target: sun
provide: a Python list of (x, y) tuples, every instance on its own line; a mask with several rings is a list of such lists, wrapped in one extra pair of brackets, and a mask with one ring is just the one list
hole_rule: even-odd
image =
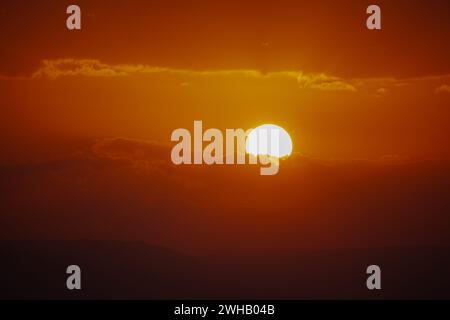
[(265, 155), (273, 157), (281, 158), (289, 156), (292, 152), (293, 147), (291, 138), (286, 130), (279, 126), (272, 124), (265, 124), (252, 129), (249, 133), (246, 140), (246, 152), (253, 155)]

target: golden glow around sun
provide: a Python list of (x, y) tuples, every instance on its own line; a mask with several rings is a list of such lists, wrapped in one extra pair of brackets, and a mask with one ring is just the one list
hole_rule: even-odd
[(267, 155), (273, 157), (281, 158), (289, 156), (292, 152), (293, 147), (291, 138), (290, 137), (286, 130), (279, 126), (272, 124), (264, 124), (251, 130), (247, 137), (246, 144), (246, 152), (253, 155)]

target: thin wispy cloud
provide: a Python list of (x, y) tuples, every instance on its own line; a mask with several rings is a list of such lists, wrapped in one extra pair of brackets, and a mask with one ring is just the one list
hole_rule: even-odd
[(437, 88), (436, 88), (435, 92), (438, 93), (450, 93), (450, 85), (443, 84), (445, 85), (442, 85)]
[(312, 73), (308, 74), (301, 71), (280, 71), (264, 73), (257, 70), (245, 69), (217, 70), (199, 70), (168, 68), (136, 64), (122, 64), (114, 65), (104, 63), (98, 60), (86, 59), (59, 59), (57, 60), (44, 60), (42, 67), (33, 73), (32, 78), (37, 79), (47, 78), (54, 79), (61, 77), (75, 76), (98, 77), (119, 77), (136, 75), (169, 74), (197, 77), (204, 77), (215, 76), (219, 77), (234, 76), (260, 78), (290, 78), (297, 82), (300, 88), (311, 89), (344, 91), (356, 91), (356, 88), (350, 83), (338, 77), (324, 74), (325, 73)]
[[(109, 64), (96, 59), (80, 59), (64, 58), (66, 59), (43, 60), (42, 65), (28, 77), (22, 76), (11, 76), (0, 75), (0, 80), (48, 79), (53, 80), (64, 77), (123, 77), (141, 75), (170, 75), (196, 78), (219, 77), (238, 77), (260, 79), (290, 79), (298, 84), (299, 89), (305, 89), (325, 91), (339, 91), (356, 92), (362, 89), (373, 93), (374, 97), (380, 97), (395, 88), (419, 84), (423, 82), (444, 81), (450, 80), (450, 74), (405, 78), (382, 77), (370, 78), (346, 78), (324, 73), (308, 73), (301, 71), (291, 71), (287, 70), (266, 72), (252, 69), (231, 69), (203, 70), (161, 67), (142, 64)], [(445, 84), (435, 88), (435, 93), (441, 93), (450, 92), (450, 86)], [(184, 79), (183, 84), (189, 84), (188, 79)]]

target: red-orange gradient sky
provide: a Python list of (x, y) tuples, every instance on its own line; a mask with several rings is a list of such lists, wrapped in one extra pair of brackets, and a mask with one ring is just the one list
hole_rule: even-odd
[[(449, 1), (376, 1), (382, 10), (382, 31), (369, 31), (365, 27), (367, 1), (79, 1), (82, 12), (82, 31), (68, 31), (65, 26), (67, 1), (3, 1), (0, 8), (0, 138), (2, 238), (104, 238), (140, 240), (190, 251), (252, 247), (260, 250), (302, 246), (353, 245), (448, 242), (448, 189), (450, 146), (450, 49)], [(256, 168), (174, 168), (170, 161), (170, 132), (179, 127), (191, 128), (194, 120), (202, 120), (205, 127), (246, 129), (266, 123), (277, 123), (292, 135), (295, 155), (282, 164), (278, 177), (259, 177)]]

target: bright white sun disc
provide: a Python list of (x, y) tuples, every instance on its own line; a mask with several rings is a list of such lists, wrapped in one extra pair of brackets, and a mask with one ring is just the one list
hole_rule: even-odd
[(265, 124), (254, 128), (256, 129), (251, 130), (246, 139), (246, 152), (253, 155), (266, 155), (280, 158), (288, 156), (292, 153), (292, 141), (286, 130), (279, 126), (272, 124)]

